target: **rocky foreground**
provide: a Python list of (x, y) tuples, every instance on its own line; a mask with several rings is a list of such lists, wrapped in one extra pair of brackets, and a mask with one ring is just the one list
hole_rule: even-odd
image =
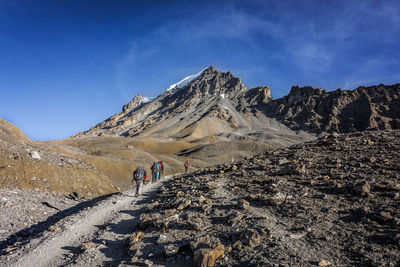
[(62, 218), (58, 221), (40, 224), (47, 229), (16, 242), (13, 238), (4, 239), (0, 264), (15, 266), (247, 266), (400, 266), (400, 131), (379, 131), (340, 135), (332, 134), (314, 141), (276, 150), (228, 165), (221, 165), (184, 175), (177, 175), (145, 187), (144, 195), (138, 198), (133, 197), (131, 192), (114, 195), (97, 203), (78, 204), (75, 208), (60, 212)]
[(164, 186), (132, 224), (132, 234), (127, 238), (126, 263), (184, 266), (193, 263), (198, 266), (228, 265), (303, 266), (400, 266), (400, 131), (381, 131), (327, 136), (316, 141), (290, 147), (254, 157), (230, 166), (218, 166), (177, 178)]

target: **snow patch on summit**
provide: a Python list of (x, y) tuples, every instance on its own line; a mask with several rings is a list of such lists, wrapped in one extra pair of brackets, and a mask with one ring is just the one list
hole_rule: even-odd
[(140, 101), (139, 105), (143, 103), (144, 104), (150, 102), (155, 98), (153, 97), (143, 97)]
[(206, 68), (197, 73), (186, 77), (180, 81), (174, 84), (170, 85), (166, 91), (168, 92), (172, 91), (173, 92), (178, 90), (176, 89), (180, 89), (184, 87), (190, 83), (192, 81), (201, 75)]

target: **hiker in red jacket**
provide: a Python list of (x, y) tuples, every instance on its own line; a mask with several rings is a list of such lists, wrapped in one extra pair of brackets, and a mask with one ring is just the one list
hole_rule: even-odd
[(187, 159), (184, 165), (185, 169), (185, 173), (189, 172), (188, 171), (188, 169), (189, 163)]
[(158, 161), (159, 165), (159, 178), (161, 179), (164, 174), (164, 166), (163, 161)]

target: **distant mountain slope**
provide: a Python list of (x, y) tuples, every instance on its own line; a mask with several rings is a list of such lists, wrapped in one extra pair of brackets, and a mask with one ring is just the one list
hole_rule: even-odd
[(396, 129), (400, 129), (400, 84), (396, 84), (391, 86), (383, 85), (365, 87), (363, 86), (351, 91), (347, 90), (338, 90), (330, 92), (326, 92), (321, 89), (310, 87), (300, 87), (296, 86), (292, 87), (289, 94), (283, 98), (272, 100), (266, 103), (257, 103), (250, 108), (254, 111), (262, 111), (266, 116), (275, 118), (293, 130), (303, 130), (309, 132), (318, 133), (323, 131), (345, 133), (368, 130), (375, 130)]
[(150, 136), (162, 139), (171, 138), (175, 140), (183, 139), (190, 141), (212, 136), (216, 136), (224, 141), (235, 140), (280, 140), (282, 136), (295, 142), (311, 139), (311, 135), (298, 131), (303, 131), (314, 134), (322, 132), (338, 132), (343, 133), (367, 130), (400, 129), (400, 84), (389, 86), (382, 85), (367, 87), (360, 87), (352, 91), (342, 90), (327, 92), (318, 88), (293, 86), (288, 95), (278, 99), (272, 99), (270, 95), (270, 88), (262, 86), (249, 89), (242, 83), (241, 79), (234, 76), (229, 72), (219, 72), (212, 65), (199, 73), (186, 77), (181, 81), (172, 85), (163, 93), (154, 99), (144, 101), (143, 97), (137, 95), (131, 102), (124, 106), (121, 112), (100, 123), (78, 136), (114, 135), (119, 136)]
[(248, 107), (255, 103), (266, 103), (271, 100), (269, 87), (258, 87), (250, 90), (243, 84), (240, 78), (235, 77), (229, 72), (220, 72), (211, 66), (196, 75), (192, 75), (175, 84), (150, 102), (141, 104), (142, 97), (138, 95), (129, 103), (125, 106), (121, 112), (100, 123), (86, 132), (78, 134), (78, 136), (108, 135), (127, 136), (151, 136), (156, 138), (192, 141), (207, 137), (214, 136), (224, 141), (245, 139), (250, 140), (280, 140), (283, 136), (290, 140), (289, 144), (310, 139), (312, 137), (304, 133), (298, 134), (273, 118), (268, 117), (259, 112), (249, 112)]
[(30, 140), (18, 127), (11, 123), (1, 118), (0, 119), (0, 140), (6, 141), (12, 143), (16, 143), (14, 142), (21, 143), (26, 143), (30, 141)]

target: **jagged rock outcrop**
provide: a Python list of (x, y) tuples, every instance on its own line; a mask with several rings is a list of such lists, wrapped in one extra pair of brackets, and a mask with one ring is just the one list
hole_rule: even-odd
[(143, 101), (145, 98), (138, 94), (129, 102), (129, 103), (123, 106), (122, 111), (124, 113), (131, 111), (136, 108), (138, 107), (146, 101)]
[(384, 85), (365, 87), (360, 87), (352, 91), (339, 89), (331, 92), (327, 92), (321, 89), (310, 87), (302, 87), (294, 86), (288, 95), (282, 98), (270, 101), (264, 105), (255, 107), (256, 109), (261, 110), (268, 116), (275, 118), (293, 130), (302, 130), (315, 133), (326, 132), (334, 132), (345, 133), (369, 130), (400, 129), (400, 84), (396, 84), (389, 86)]

